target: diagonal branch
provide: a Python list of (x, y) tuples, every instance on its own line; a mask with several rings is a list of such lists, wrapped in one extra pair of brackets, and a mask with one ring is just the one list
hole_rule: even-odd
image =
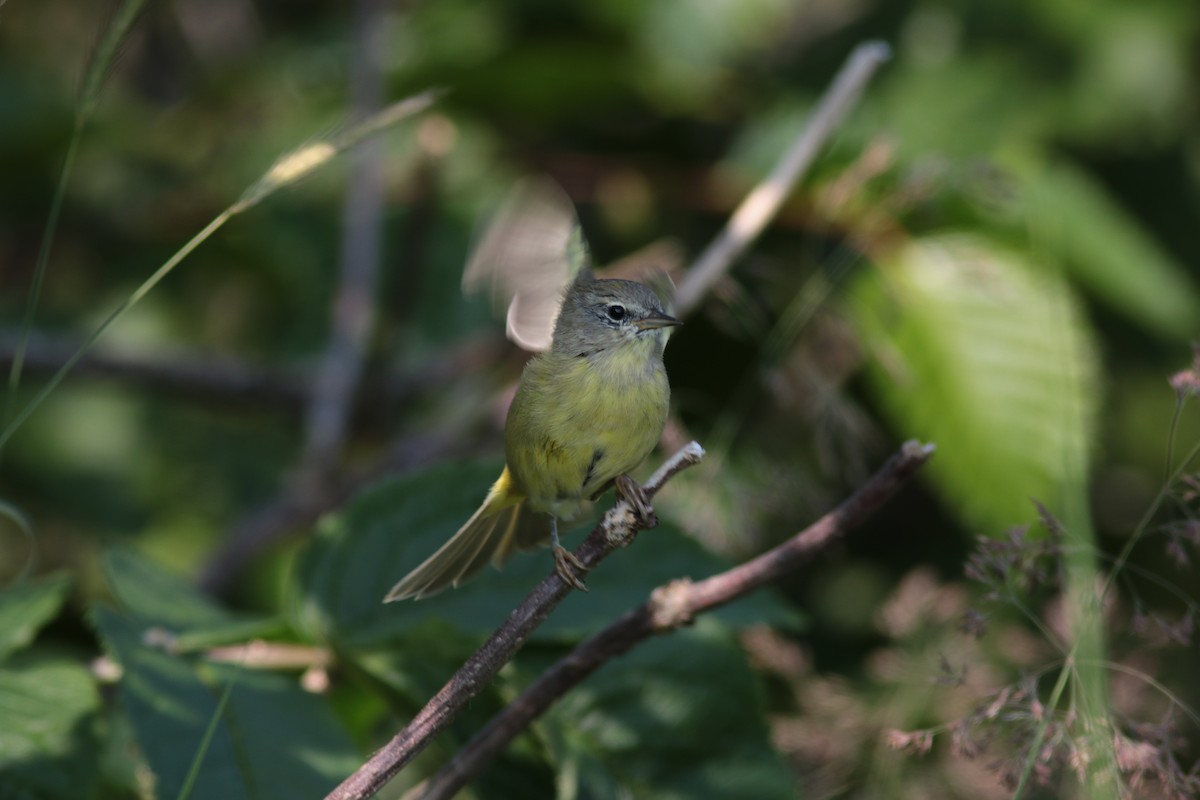
[(881, 506), (931, 457), (934, 447), (909, 441), (870, 479), (838, 507), (779, 546), (735, 568), (696, 583), (686, 580), (675, 581), (655, 589), (647, 603), (630, 611), (583, 643), (543, 674), (478, 733), (418, 791), (418, 800), (447, 800), (455, 795), (513, 740), (558, 699), (600, 667), (655, 634), (667, 633), (691, 622), (694, 617), (745, 596), (790, 573), (833, 542), (849, 533)]
[(703, 296), (750, 246), (776, 215), (796, 184), (803, 178), (824, 145), (840, 125), (860, 96), (874, 72), (890, 55), (890, 49), (883, 42), (873, 41), (858, 45), (821, 99), (807, 125), (776, 164), (769, 176), (754, 188), (738, 207), (720, 234), (690, 267), (678, 287), (675, 304), (678, 314), (683, 317), (694, 310)]
[[(329, 795), (325, 800), (365, 800), (375, 794), (428, 744), (515, 654), (571, 589), (556, 573), (551, 573), (526, 598), (509, 617), (411, 721), (408, 725)], [(573, 553), (588, 571), (619, 547), (627, 544), (642, 525), (626, 500), (618, 501)], [(643, 486), (646, 496), (651, 499), (672, 476), (703, 459), (704, 450), (692, 441), (668, 460)]]

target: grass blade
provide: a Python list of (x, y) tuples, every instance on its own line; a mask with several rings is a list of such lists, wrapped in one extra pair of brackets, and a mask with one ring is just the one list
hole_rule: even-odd
[[(145, 3), (145, 0), (126, 0), (114, 15), (91, 57), (80, 91), (72, 133), (57, 184), (55, 188), (39, 251), (9, 375), (2, 419), (6, 423), (11, 419), (22, 372), (29, 337), (39, 302), (52, 244), (55, 237), (65, 191), (86, 125), (97, 103), (104, 79), (108, 73), (124, 39)], [(6, 439), (5, 435), (0, 441), (0, 452)]]
[(201, 244), (234, 216), (252, 207), (275, 192), (308, 176), (362, 140), (428, 108), (441, 93), (430, 90), (392, 105), (335, 137), (310, 143), (282, 157), (232, 205), (225, 209), (161, 266), (110, 314), (88, 337), (39, 392), (5, 427), (0, 435), (0, 451), (17, 430), (57, 387), (78, 362), (88, 353), (104, 333)]

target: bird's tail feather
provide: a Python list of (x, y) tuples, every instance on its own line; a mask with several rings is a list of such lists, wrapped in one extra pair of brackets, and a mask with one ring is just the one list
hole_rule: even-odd
[(474, 575), (490, 562), (500, 567), (514, 551), (530, 549), (544, 543), (549, 537), (548, 516), (531, 512), (525, 498), (511, 491), (511, 478), (507, 468), (492, 487), (485, 501), (449, 541), (393, 587), (383, 601), (388, 602), (409, 598), (422, 599), (450, 586), (456, 586)]

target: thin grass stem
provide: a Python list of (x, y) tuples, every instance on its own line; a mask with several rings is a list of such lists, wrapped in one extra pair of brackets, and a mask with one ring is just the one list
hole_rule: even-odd
[(280, 159), (232, 205), (225, 209), (161, 266), (110, 314), (54, 374), (47, 383), (0, 433), (0, 450), (27, 419), (49, 396), (82, 358), (91, 350), (103, 334), (201, 244), (234, 216), (254, 206), (275, 192), (304, 178), (365, 138), (423, 110), (433, 103), (440, 93), (436, 91), (427, 91), (397, 103), (370, 117), (331, 141), (319, 141), (295, 150)]

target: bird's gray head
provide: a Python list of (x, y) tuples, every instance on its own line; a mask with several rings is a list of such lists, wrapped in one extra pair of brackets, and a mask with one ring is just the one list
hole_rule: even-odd
[(658, 296), (645, 285), (631, 281), (610, 279), (598, 280), (584, 272), (568, 288), (554, 329), (552, 350), (577, 357), (632, 346), (651, 352), (661, 352), (667, 337), (666, 328), (683, 324), (665, 312)]

